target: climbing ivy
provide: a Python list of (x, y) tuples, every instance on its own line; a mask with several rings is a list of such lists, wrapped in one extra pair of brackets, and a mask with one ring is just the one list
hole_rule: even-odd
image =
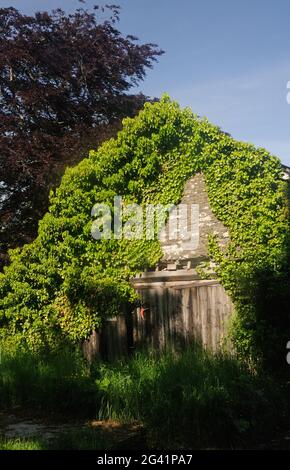
[(136, 118), (123, 120), (123, 128), (115, 139), (110, 139), (75, 167), (67, 170), (58, 189), (50, 195), (50, 210), (40, 222), (38, 236), (34, 242), (20, 250), (10, 251), (11, 264), (0, 277), (0, 318), (3, 334), (19, 334), (33, 348), (42, 346), (51, 347), (64, 337), (73, 342), (81, 341), (108, 316), (118, 314), (125, 304), (136, 299), (129, 282), (130, 277), (147, 268), (154, 267), (163, 254), (157, 240), (132, 240), (120, 239), (94, 240), (91, 234), (92, 221), (91, 210), (95, 203), (105, 202), (113, 207), (114, 196), (121, 195), (126, 203), (176, 204), (180, 201), (185, 183), (189, 177), (198, 172), (204, 172), (210, 203), (214, 214), (229, 229), (231, 242), (223, 252), (214, 236), (209, 236), (209, 252), (217, 267), (217, 273), (236, 304), (231, 338), (238, 352), (249, 358), (263, 358), (271, 338), (271, 353), (275, 349), (272, 342), (278, 338), (279, 349), (282, 338), (279, 334), (287, 323), (288, 289), (288, 205), (287, 184), (282, 179), (282, 168), (279, 161), (265, 150), (236, 141), (215, 126), (193, 114), (190, 109), (182, 109), (166, 95), (159, 102), (146, 105)]

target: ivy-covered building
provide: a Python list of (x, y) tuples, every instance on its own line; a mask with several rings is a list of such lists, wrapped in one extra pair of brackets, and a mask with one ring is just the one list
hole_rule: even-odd
[[(231, 327), (227, 333), (236, 352), (250, 360), (272, 362), (283, 360), (290, 329), (289, 248), (289, 197), (285, 171), (279, 160), (264, 149), (235, 140), (223, 131), (164, 96), (159, 102), (149, 104), (133, 119), (124, 120), (122, 129), (115, 139), (111, 139), (92, 152), (75, 167), (67, 170), (58, 189), (51, 194), (49, 211), (40, 222), (38, 236), (31, 244), (10, 253), (11, 263), (0, 276), (0, 326), (2, 335), (10, 335), (34, 350), (42, 347), (55, 348), (62, 340), (76, 344), (85, 341), (112, 319), (121, 318), (120, 312), (130, 312), (139, 301), (138, 326), (134, 340), (138, 343), (138, 337), (154, 338), (151, 344), (165, 344), (167, 332), (183, 341), (192, 334), (206, 345), (216, 348), (224, 336), (224, 319), (231, 317)], [(179, 241), (140, 238), (130, 240), (112, 236), (102, 240), (92, 238), (92, 209), (95, 203), (104, 203), (112, 207), (115, 196), (122, 196), (125, 205), (135, 203), (143, 207), (149, 204), (177, 205), (189, 201), (199, 207), (199, 244), (185, 249)], [(173, 272), (179, 289), (187, 282), (196, 282), (197, 289), (181, 298), (176, 290), (172, 297), (160, 292)], [(148, 288), (155, 300), (158, 310), (146, 305), (146, 300), (135, 296), (141, 285), (149, 284), (149, 278), (154, 280), (154, 289)], [(176, 326), (170, 327), (170, 315), (165, 315), (161, 304), (164, 299), (176, 318)], [(194, 310), (194, 301), (204, 306), (195, 324), (189, 312)]]
[[(163, 255), (154, 270), (149, 270), (132, 280), (133, 285), (142, 300), (133, 317), (134, 344), (139, 345), (145, 344), (156, 349), (171, 345), (178, 346), (196, 340), (205, 347), (216, 350), (222, 347), (233, 348), (229, 340), (229, 331), (232, 317), (234, 313), (234, 306), (229, 296), (219, 280), (215, 271), (216, 266), (210, 255), (208, 248), (208, 240), (210, 236), (214, 236), (221, 250), (225, 251), (230, 242), (229, 230), (214, 214), (210, 205), (204, 175), (200, 172), (189, 178), (184, 187), (180, 203), (188, 207), (185, 220), (181, 220), (177, 212), (178, 226), (176, 237), (169, 238), (169, 223), (167, 222), (161, 242)], [(181, 232), (185, 224), (187, 230), (198, 231), (197, 237), (186, 239)], [(290, 180), (290, 168), (283, 166), (282, 180), (286, 181)], [(190, 213), (190, 207), (194, 207), (195, 213)], [(192, 215), (196, 215), (196, 220), (192, 220)]]

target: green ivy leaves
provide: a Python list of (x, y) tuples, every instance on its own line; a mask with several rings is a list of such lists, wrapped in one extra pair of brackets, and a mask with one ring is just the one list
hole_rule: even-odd
[(152, 104), (147, 103), (136, 118), (123, 120), (123, 128), (116, 138), (106, 142), (75, 167), (67, 170), (58, 189), (51, 196), (49, 212), (40, 223), (38, 237), (32, 244), (11, 253), (12, 263), (0, 277), (0, 320), (3, 331), (23, 332), (32, 346), (35, 333), (35, 346), (41, 344), (41, 338), (51, 344), (51, 336), (66, 337), (75, 342), (82, 340), (107, 316), (119, 314), (125, 302), (133, 300), (134, 294), (128, 281), (130, 277), (147, 268), (154, 267), (162, 255), (159, 242), (139, 240), (114, 240), (96, 241), (91, 238), (91, 209), (95, 203), (105, 202), (111, 204), (115, 195), (121, 195), (124, 200), (141, 204), (176, 204), (180, 201), (185, 183), (190, 176), (201, 170), (205, 177), (210, 203), (214, 214), (229, 229), (231, 241), (226, 251), (222, 252), (216, 239), (209, 237), (209, 255), (216, 263), (218, 275), (234, 300), (237, 320), (233, 329), (233, 339), (238, 351), (246, 357), (261, 357), (265, 348), (262, 343), (268, 340), (268, 334), (273, 325), (261, 292), (265, 289), (273, 294), (269, 306), (275, 301), (284, 327), (288, 302), (287, 295), (282, 294), (283, 306), (278, 302), (275, 287), (278, 278), (289, 288), (288, 261), (289, 229), (287, 183), (281, 179), (282, 169), (279, 160), (264, 150), (235, 140), (205, 119), (200, 119), (188, 109), (182, 109), (166, 95), (159, 102)]

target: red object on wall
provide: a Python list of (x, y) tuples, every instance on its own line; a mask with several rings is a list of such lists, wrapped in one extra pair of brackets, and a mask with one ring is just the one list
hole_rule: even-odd
[(145, 319), (144, 312), (145, 314), (145, 309), (146, 308), (142, 307), (140, 309), (140, 315), (142, 319)]

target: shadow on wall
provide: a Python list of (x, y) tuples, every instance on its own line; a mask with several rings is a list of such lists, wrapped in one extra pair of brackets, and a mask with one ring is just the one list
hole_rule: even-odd
[(125, 313), (105, 320), (102, 329), (98, 332), (93, 332), (91, 336), (83, 345), (83, 352), (90, 362), (94, 356), (99, 356), (103, 359), (111, 361), (123, 356), (129, 355), (136, 349), (153, 349), (158, 352), (166, 349), (181, 350), (195, 340), (208, 350), (217, 351), (225, 346), (228, 322), (233, 310), (232, 302), (222, 286), (217, 280), (191, 280), (183, 281), (179, 280), (181, 275), (179, 271), (168, 273), (171, 279), (161, 283), (156, 275), (153, 281), (144, 283), (138, 278), (131, 281), (140, 297), (139, 303), (136, 307), (128, 306)]

